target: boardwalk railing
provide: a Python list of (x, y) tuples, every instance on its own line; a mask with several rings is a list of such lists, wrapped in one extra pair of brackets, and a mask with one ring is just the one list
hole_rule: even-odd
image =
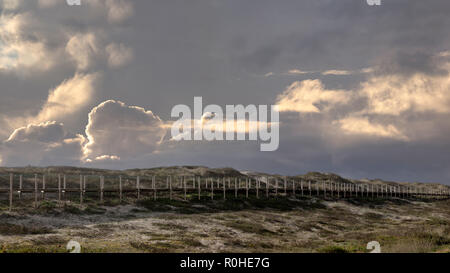
[[(334, 198), (450, 198), (450, 187), (439, 184), (438, 189), (423, 185), (405, 185), (390, 183), (377, 184), (373, 183), (359, 183), (339, 182), (331, 180), (323, 181), (306, 180), (302, 179), (296, 180), (286, 178), (260, 177), (255, 178), (245, 177), (219, 177), (167, 176), (134, 176), (70, 175), (60, 174), (30, 175), (11, 174), (7, 175), (0, 175), (0, 194), (8, 194), (9, 209), (13, 209), (13, 201), (24, 199), (26, 195), (34, 199), (34, 207), (38, 206), (39, 201), (50, 199), (60, 201), (77, 198), (82, 205), (86, 197), (93, 198), (97, 195), (100, 202), (104, 201), (106, 195), (111, 196), (116, 195), (121, 202), (126, 197), (131, 195), (139, 200), (143, 195), (156, 199), (163, 197), (172, 199), (177, 194), (187, 201), (188, 198), (209, 199), (220, 198), (225, 200), (227, 196), (247, 198), (252, 195), (258, 198), (267, 198), (281, 196), (290, 196), (294, 198), (298, 196), (318, 196)], [(4, 187), (9, 183), (9, 187)]]

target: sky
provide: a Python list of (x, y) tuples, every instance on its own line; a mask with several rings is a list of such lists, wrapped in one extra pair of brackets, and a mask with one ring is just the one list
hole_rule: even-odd
[[(81, 6), (68, 6), (65, 0), (0, 0), (0, 166), (35, 166), (68, 165), (113, 169), (146, 168), (174, 165), (202, 165), (210, 167), (226, 167), (290, 175), (302, 174), (310, 171), (331, 172), (347, 177), (408, 181), (436, 182), (450, 184), (450, 30), (450, 2), (445, 0), (382, 0), (381, 6), (369, 6), (365, 0), (244, 0), (81, 0)], [(171, 111), (176, 104), (192, 106), (196, 96), (203, 97), (203, 105), (279, 105), (279, 148), (275, 151), (260, 151), (260, 141), (175, 141), (170, 137)]]

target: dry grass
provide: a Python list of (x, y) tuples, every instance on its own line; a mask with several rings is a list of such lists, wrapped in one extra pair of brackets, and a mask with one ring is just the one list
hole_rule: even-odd
[(369, 241), (379, 241), (383, 252), (448, 252), (450, 248), (450, 201), (418, 202), (395, 202), (374, 200), (366, 203), (360, 200), (340, 201), (325, 201), (314, 197), (294, 200), (280, 197), (276, 201), (250, 199), (246, 200), (219, 200), (202, 202), (200, 207), (199, 201), (161, 200), (154, 202), (150, 198), (139, 201), (137, 206), (132, 204), (108, 206), (93, 203), (83, 206), (68, 203), (55, 206), (48, 204), (38, 213), (0, 213), (0, 250), (6, 252), (65, 252), (65, 243), (72, 239), (79, 241), (87, 252), (324, 252), (328, 253), (359, 252), (367, 252), (366, 246)]

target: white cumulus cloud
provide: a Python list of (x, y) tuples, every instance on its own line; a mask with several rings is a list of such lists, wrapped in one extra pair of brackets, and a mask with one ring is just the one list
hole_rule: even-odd
[(86, 161), (90, 161), (110, 159), (119, 159), (130, 158), (156, 152), (166, 132), (163, 121), (157, 116), (150, 111), (141, 107), (133, 106), (129, 106), (120, 101), (108, 100), (93, 108), (89, 115), (89, 121), (86, 127), (86, 133), (88, 141), (84, 147)]
[(54, 121), (35, 124), (29, 124), (23, 127), (17, 128), (8, 139), (0, 144), (0, 153), (2, 160), (2, 165), (9, 166), (31, 165), (74, 164), (79, 164), (82, 153), (82, 146), (85, 140), (84, 136), (78, 135), (72, 135), (66, 132), (62, 123), (58, 123)]

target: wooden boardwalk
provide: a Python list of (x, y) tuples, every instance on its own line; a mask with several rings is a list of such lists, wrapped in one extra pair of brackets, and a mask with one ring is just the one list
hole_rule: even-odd
[[(287, 178), (260, 177), (256, 178), (244, 177), (226, 177), (212, 178), (185, 176), (154, 176), (150, 177), (144, 176), (129, 177), (115, 176), (51, 174), (33, 176), (16, 174), (1, 175), (0, 194), (7, 194), (9, 201), (9, 210), (13, 209), (14, 200), (24, 198), (25, 195), (32, 196), (34, 207), (38, 207), (38, 202), (49, 199), (61, 201), (66, 200), (68, 196), (78, 196), (81, 205), (86, 197), (98, 196), (100, 202), (104, 201), (105, 196), (115, 195), (122, 201), (125, 196), (131, 195), (139, 200), (143, 196), (152, 198), (156, 201), (159, 197), (172, 199), (176, 197), (185, 199), (192, 198), (204, 199), (249, 198), (275, 198), (279, 196), (287, 196), (295, 198), (299, 196), (332, 198), (336, 199), (351, 198), (450, 198), (450, 187), (441, 185), (440, 189), (432, 189), (427, 186), (403, 185), (399, 184), (349, 183), (344, 183), (332, 181), (295, 180)], [(5, 182), (9, 183), (9, 187), (1, 188)]]

